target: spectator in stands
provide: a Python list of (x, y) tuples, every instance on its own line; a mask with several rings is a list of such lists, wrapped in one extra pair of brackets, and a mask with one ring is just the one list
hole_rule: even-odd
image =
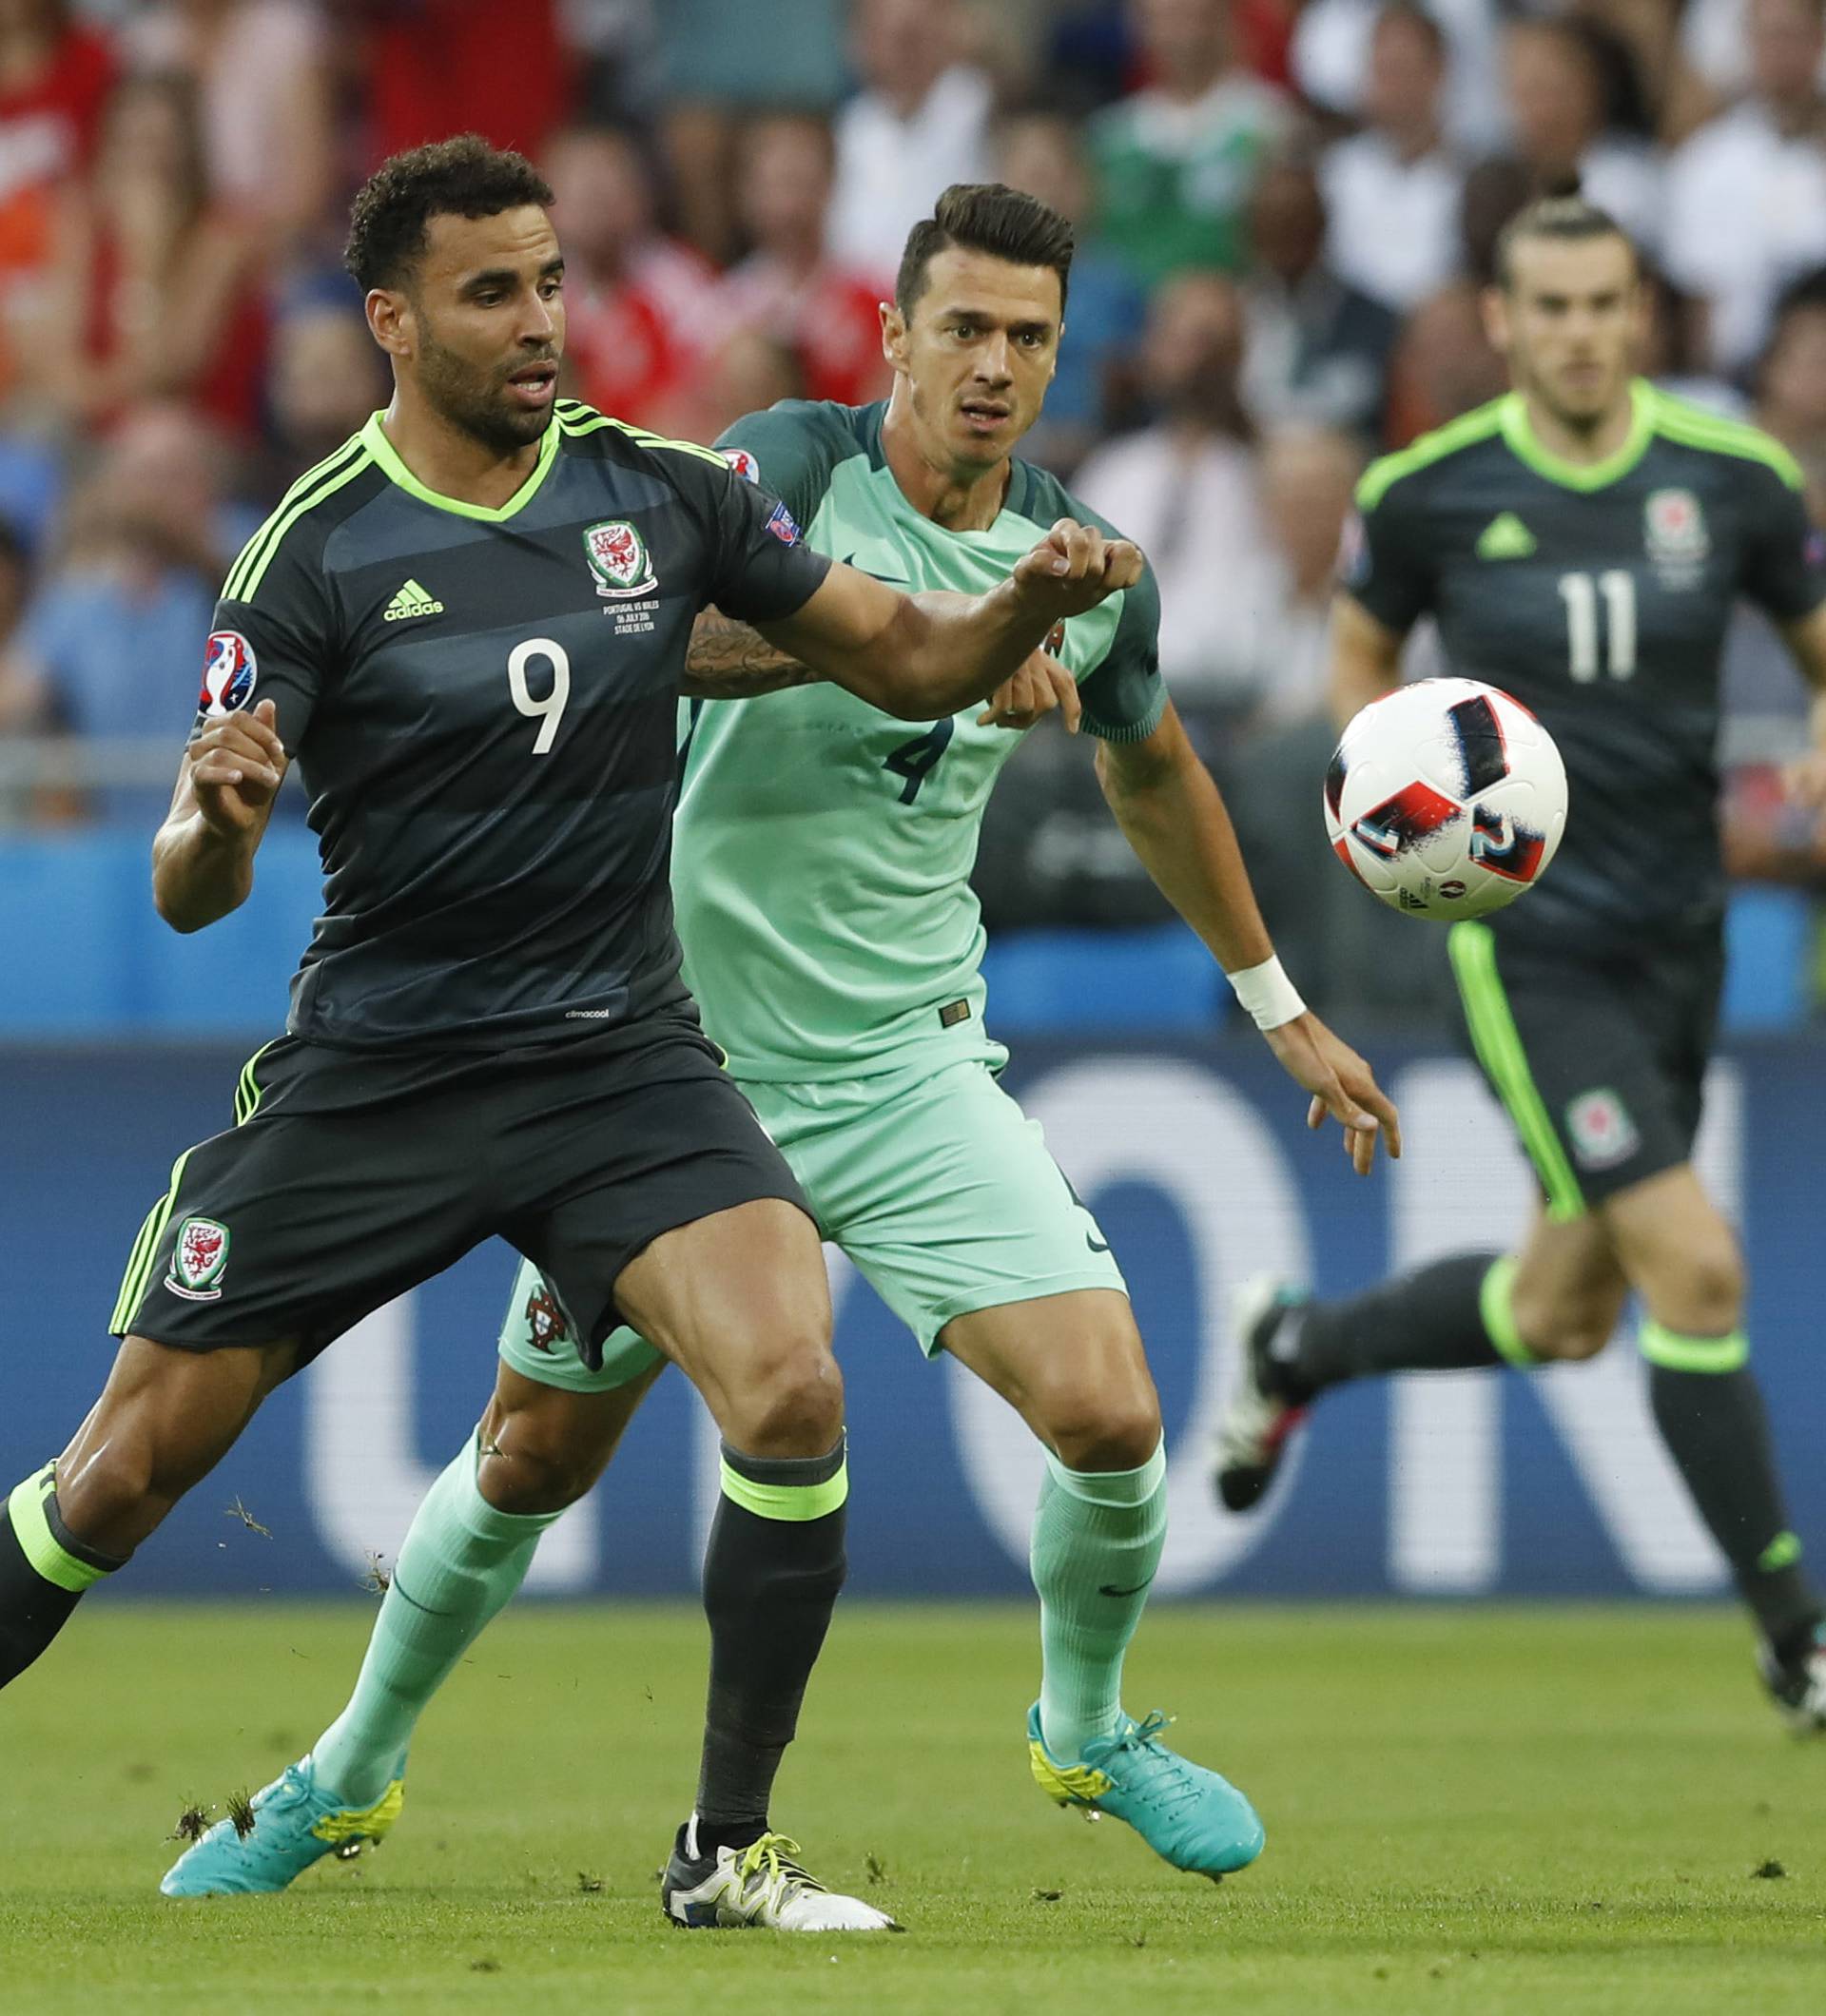
[(590, 0), (613, 15), (651, 10), (658, 44), (662, 137), (666, 164), (683, 237), (719, 263), (738, 250), (739, 229), (731, 171), (743, 119), (764, 110), (798, 109), (828, 116), (846, 90), (844, 21), (848, 0)]
[(695, 251), (656, 230), (651, 173), (636, 139), (623, 130), (605, 128), (572, 128), (557, 136), (545, 155), (545, 172), (554, 193), (554, 218), (567, 259), (568, 373), (579, 397), (619, 417), (654, 423), (678, 397), (711, 343), (716, 318), (717, 283), (714, 272)]
[[(179, 743), (189, 723), (206, 634), (230, 543), (222, 535), (223, 449), (209, 424), (178, 405), (145, 407), (123, 422), (91, 474), (71, 496), (60, 552), (30, 607), (11, 655), (11, 675), (38, 713), (62, 730), (91, 738), (157, 738)], [(97, 809), (111, 817), (156, 823), (169, 796), (164, 783), (98, 793)]]
[(710, 444), (738, 417), (770, 407), (781, 399), (805, 397), (807, 394), (798, 352), (757, 326), (736, 326), (709, 350), (701, 365), (660, 413), (660, 431), (673, 437)]
[(372, 339), (359, 305), (346, 287), (322, 285), (303, 292), (278, 316), (272, 338), (265, 387), (268, 436), (241, 491), (269, 512), (301, 473), (327, 456), (363, 425), (372, 412), (387, 403), (391, 389), (381, 355)]
[(1823, 48), (1821, 0), (1750, 0), (1746, 13), (1752, 92), (1744, 101), (1704, 126), (1676, 152), (1669, 172), (1664, 260), (1675, 282), (1709, 302), (1711, 356), (1719, 367), (1734, 373), (1748, 367), (1765, 335), (1777, 297), (1787, 281), (1826, 260), (1826, 105), (1818, 82)]
[(161, 71), (178, 70), (192, 78), (199, 94), (209, 200), (240, 214), (259, 230), (276, 255), (295, 250), (323, 236), (336, 174), (328, 82), (326, 32), (319, 10), (303, 0), (155, 0), (129, 24), (127, 47), (137, 68)]
[(1615, 40), (1583, 20), (1544, 18), (1517, 22), (1506, 31), (1505, 70), (1515, 154), (1540, 190), (1576, 176), (1583, 194), (1610, 213), (1640, 246), (1653, 254), (1662, 228), (1662, 170), (1651, 149), (1640, 139), (1615, 127), (1613, 100), (1627, 96), (1634, 87), (1627, 56)]
[(1755, 420), (1793, 453), (1806, 473), (1816, 518), (1826, 523), (1826, 269), (1819, 269), (1794, 282), (1782, 296), (1757, 374)]
[(1364, 130), (1331, 146), (1321, 164), (1322, 182), (1329, 217), (1328, 260), (1341, 280), (1397, 313), (1404, 313), (1444, 284), (1456, 271), (1459, 246), (1458, 219), (1465, 165), (1444, 132), (1441, 106), (1448, 51), (1436, 18), (1414, 0), (1390, 0), (1377, 17), (1371, 40), (1362, 107)]
[(1245, 262), (1243, 213), (1258, 164), (1288, 127), (1287, 101), (1235, 62), (1230, 31), (1231, 0), (1133, 0), (1136, 29), (1152, 82), (1148, 87), (1097, 114), (1090, 125), (1098, 227), (1103, 241), (1144, 286), (1188, 268), (1237, 272)]
[(34, 730), (44, 724), (44, 698), (42, 685), (20, 664), (14, 639), (27, 605), (31, 576), (30, 551), (25, 539), (11, 522), (0, 517), (0, 736)]
[(259, 280), (261, 244), (249, 219), (209, 199), (195, 87), (181, 73), (128, 77), (110, 100), (91, 186), (68, 204), (53, 274), (21, 369), (37, 395), (78, 422), (96, 423), (145, 398), (192, 397), (228, 430), (249, 436), (255, 424), (265, 332), (264, 298)]
[[(1146, 315), (1145, 299), (1125, 266), (1100, 241), (1080, 238), (1071, 273), (1068, 313), (1055, 378), (1039, 422), (1022, 444), (1022, 455), (1062, 473), (1074, 467), (1106, 429), (1115, 383), (1139, 339)], [(1001, 182), (1037, 197), (1083, 229), (1090, 208), (1089, 169), (1078, 126), (1053, 112), (1031, 112), (1006, 120), (997, 134), (994, 173)]]
[(1141, 357), (1142, 385), (1156, 416), (1152, 424), (1095, 451), (1078, 471), (1074, 487), (1084, 501), (1140, 544), (1156, 575), (1161, 595), (1160, 662), (1177, 701), (1242, 719), (1252, 709), (1256, 696), (1234, 673), (1249, 623), (1237, 605), (1233, 582), (1259, 554), (1259, 499), (1250, 424), (1238, 384), (1246, 339), (1242, 299), (1235, 282), (1221, 274), (1186, 272), (1164, 283), (1153, 300)]
[(0, 316), (9, 337), (0, 355), (0, 385), (4, 385), (12, 326), (21, 308), (29, 314), (33, 306), (28, 290), (50, 266), (61, 231), (66, 194), (90, 164), (115, 68), (110, 47), (100, 35), (72, 22), (66, 0), (10, 0), (0, 8)]
[(981, 182), (986, 177), (993, 87), (983, 70), (962, 60), (962, 28), (956, 0), (856, 0), (851, 53), (864, 87), (843, 107), (836, 120), (836, 190), (830, 231), (832, 253), (845, 263), (874, 276), (884, 291), (892, 280), (908, 232), (950, 184)]
[(737, 198), (741, 219), (753, 249), (722, 282), (720, 320), (761, 332), (794, 354), (806, 397), (861, 404), (885, 394), (889, 377), (883, 358), (880, 315), (881, 293), (869, 276), (831, 260), (826, 241), (834, 158), (829, 126), (814, 113), (761, 115), (745, 132), (738, 153)]
[(367, 21), (359, 74), (367, 135), (366, 153), (375, 161), (404, 148), (464, 131), (484, 131), (495, 145), (516, 148), (536, 160), (554, 131), (571, 116), (573, 53), (566, 46), (567, 13), (575, 12), (578, 29), (590, 32), (592, 5), (566, 8), (565, 0), (355, 0)]
[(1242, 381), (1245, 401), (1254, 420), (1265, 426), (1303, 421), (1379, 439), (1387, 396), (1387, 373), (1399, 324), (1390, 310), (1343, 282), (1324, 261), (1328, 221), (1314, 164), (1305, 151), (1289, 152), (1265, 166), (1249, 200), (1248, 225), (1251, 262), (1245, 294), (1249, 338)]
[(1258, 482), (1265, 545), (1228, 585), (1239, 620), (1220, 633), (1232, 656), (1220, 669), (1225, 690), (1252, 696), (1242, 727), (1252, 732), (1327, 718), (1328, 640), (1336, 558), (1364, 456), (1356, 438), (1336, 429), (1294, 425), (1265, 436), (1259, 458)]
[[(1449, 57), (1447, 84), (1443, 102), (1445, 122), (1450, 138), (1468, 152), (1483, 152), (1506, 138), (1506, 111), (1501, 79), (1500, 29), (1511, 9), (1505, 0), (1431, 0), (1427, 9), (1444, 31)], [(1355, 122), (1367, 116), (1364, 98), (1370, 72), (1370, 47), (1385, 0), (1311, 0), (1300, 11), (1292, 42), (1292, 74), (1300, 91), (1314, 107), (1338, 119)]]

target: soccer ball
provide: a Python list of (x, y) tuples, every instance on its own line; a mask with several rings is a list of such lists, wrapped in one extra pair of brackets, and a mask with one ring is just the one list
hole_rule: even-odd
[(1323, 795), (1328, 836), (1339, 859), (1379, 900), (1407, 914), (1446, 921), (1478, 917), (1510, 903), (1541, 877), (1560, 844), (1567, 811), (1567, 785), (1563, 762), (1552, 737), (1532, 713), (1498, 688), (1464, 678), (1442, 677), (1405, 686), (1364, 708), (1348, 726), (1327, 770)]

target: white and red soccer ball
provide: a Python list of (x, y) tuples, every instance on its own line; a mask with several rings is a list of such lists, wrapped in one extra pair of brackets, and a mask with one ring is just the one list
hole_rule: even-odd
[(1380, 900), (1406, 914), (1447, 921), (1477, 917), (1505, 906), (1532, 885), (1550, 863), (1564, 832), (1568, 802), (1564, 767), (1553, 739), (1531, 712), (1498, 688), (1464, 678), (1435, 678), (1402, 687), (1364, 708), (1348, 726), (1325, 776), (1324, 804), (1328, 836), (1341, 862)]

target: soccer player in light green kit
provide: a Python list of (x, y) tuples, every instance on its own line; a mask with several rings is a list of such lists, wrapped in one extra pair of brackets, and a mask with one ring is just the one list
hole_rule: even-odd
[[(1362, 1060), (1306, 1011), (1274, 961), (1219, 796), (1178, 726), (1156, 669), (1157, 596), (1150, 576), (1061, 630), (1056, 656), (1077, 683), (1059, 694), (1032, 667), (982, 716), (965, 713), (919, 731), (808, 675), (743, 626), (708, 618), (692, 645), (693, 688), (685, 729), (672, 883), (690, 984), (732, 1070), (800, 1179), (822, 1224), (932, 1354), (946, 1349), (1016, 1406), (1047, 1450), (1031, 1560), (1041, 1611), (1042, 1681), (1026, 1727), (1033, 1774), (1054, 1799), (1123, 1817), (1173, 1866), (1214, 1877), (1254, 1860), (1264, 1833), (1246, 1797), (1121, 1712), (1120, 1671), (1165, 1541), (1165, 1464), (1159, 1408), (1120, 1272), (1098, 1227), (995, 1075), (1006, 1055), (983, 1027), (982, 931), (968, 882), (982, 808), (1017, 726), (1061, 699), (1098, 741), (1098, 771), (1118, 823), (1157, 882), (1215, 954), (1290, 1075), (1311, 1095), (1310, 1124), (1337, 1117), (1359, 1173), (1370, 1170), (1378, 1138), (1399, 1153), (1397, 1116)], [(1034, 200), (999, 187), (955, 187), (911, 236), (884, 332), (897, 382), (884, 408), (788, 403), (736, 423), (721, 445), (736, 467), (782, 499), (815, 547), (902, 583), (969, 591), (1000, 577), (1056, 518), (1085, 514), (1053, 478), (1011, 454), (1038, 416), (1058, 351), (1072, 244), (1070, 226)], [(408, 1736), (426, 1701), (524, 1577), (541, 1529), (594, 1483), (664, 1357), (631, 1331), (616, 1332), (594, 1368), (569, 1337), (562, 1310), (528, 1265), (511, 1299), (496, 1391), (477, 1434), (431, 1491), (405, 1542), (352, 1701), (302, 1765), (316, 1796), (265, 1805), (245, 1840), (224, 1823), (181, 1859), (164, 1885), (173, 1894), (277, 1889), (338, 1843), (382, 1834), (398, 1813)], [(661, 1895), (675, 1923), (870, 1929), (885, 1922), (864, 1903), (822, 1895), (769, 1842), (766, 1813), (700, 1808), (680, 1835)]]

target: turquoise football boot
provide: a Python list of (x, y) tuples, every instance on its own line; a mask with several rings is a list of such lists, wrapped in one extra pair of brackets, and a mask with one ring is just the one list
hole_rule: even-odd
[(397, 1776), (375, 1805), (358, 1812), (317, 1786), (312, 1758), (307, 1756), (252, 1797), (253, 1826), (243, 1835), (230, 1817), (214, 1824), (167, 1871), (159, 1886), (165, 1896), (177, 1897), (277, 1892), (326, 1854), (355, 1852), (361, 1842), (379, 1843), (398, 1819), (403, 1801), (403, 1779)]
[(1139, 1723), (1123, 1715), (1114, 1735), (1091, 1740), (1075, 1765), (1061, 1765), (1044, 1748), (1038, 1702), (1029, 1712), (1027, 1730), (1031, 1766), (1038, 1784), (1057, 1803), (1123, 1819), (1172, 1867), (1216, 1880), (1255, 1861), (1265, 1847), (1265, 1830), (1248, 1799), (1222, 1776), (1177, 1754), (1159, 1739), (1171, 1719), (1156, 1710)]

